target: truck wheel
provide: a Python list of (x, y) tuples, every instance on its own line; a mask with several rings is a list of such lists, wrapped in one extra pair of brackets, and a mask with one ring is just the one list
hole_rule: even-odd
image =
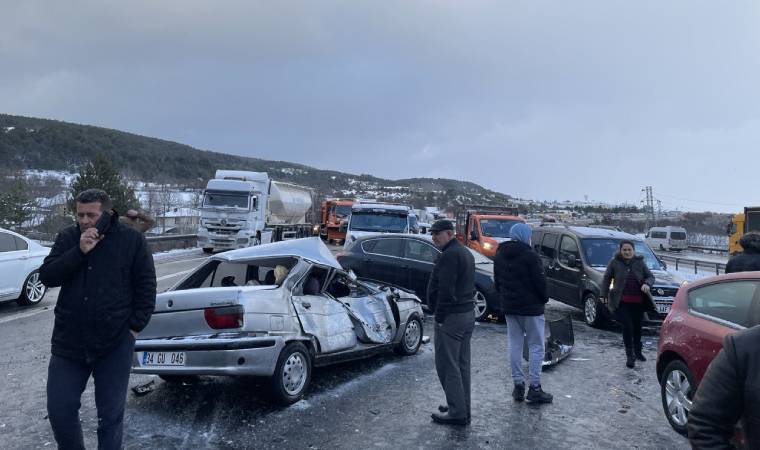
[(586, 323), (590, 326), (598, 328), (605, 322), (605, 312), (604, 310), (605, 306), (600, 303), (594, 294), (588, 293), (584, 299), (584, 318)]
[(395, 353), (405, 356), (409, 356), (415, 354), (418, 350), (422, 341), (423, 329), (422, 322), (416, 317), (412, 317), (406, 324), (403, 335), (400, 342), (394, 348)]
[(24, 282), (21, 295), (17, 300), (18, 305), (29, 306), (37, 304), (41, 302), (46, 292), (46, 288), (39, 279), (39, 271), (35, 270), (29, 275)]
[(270, 394), (275, 402), (279, 403), (286, 406), (295, 403), (301, 399), (309, 383), (312, 369), (310, 356), (308, 351), (304, 345), (299, 342), (294, 342), (287, 345), (280, 354), (277, 363), (274, 373), (270, 380), (271, 389)]

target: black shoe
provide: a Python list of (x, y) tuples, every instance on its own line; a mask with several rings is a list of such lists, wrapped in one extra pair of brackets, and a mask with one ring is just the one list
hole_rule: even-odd
[(533, 386), (529, 387), (527, 395), (525, 399), (527, 403), (551, 403), (553, 400), (553, 396), (550, 394), (543, 391), (540, 385), (535, 387)]
[(446, 413), (432, 413), (431, 416), (432, 420), (437, 423), (449, 425), (467, 425), (469, 420), (467, 417), (459, 418), (451, 417)]
[(635, 358), (640, 361), (646, 361), (646, 359), (643, 354), (641, 345), (640, 345), (636, 348), (635, 353)]
[(629, 368), (634, 368), (635, 366), (635, 355), (633, 349), (631, 348), (626, 347), (626, 366)]
[[(448, 412), (449, 409), (447, 405), (440, 405), (439, 404), (438, 409), (441, 413), (445, 413)], [(468, 412), (467, 417), (467, 421), (469, 424), (471, 417), (471, 416)]]
[(512, 396), (515, 401), (520, 402), (524, 400), (525, 398), (525, 386), (524, 382), (519, 384), (515, 384), (513, 389)]

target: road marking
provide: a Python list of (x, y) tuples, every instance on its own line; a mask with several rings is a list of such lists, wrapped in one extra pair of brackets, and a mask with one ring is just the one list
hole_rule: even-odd
[(172, 278), (182, 275), (184, 275), (196, 269), (194, 268), (190, 269), (171, 274), (162, 276), (161, 277), (157, 277), (156, 281), (161, 281)]
[(0, 319), (0, 324), (12, 321), (13, 320), (29, 317), (33, 316), (40, 313), (48, 311), (53, 311), (52, 308), (45, 307), (45, 308), (36, 309), (36, 310), (19, 313)]
[(207, 256), (203, 257), (188, 259), (178, 259), (174, 260), (164, 261), (159, 260), (154, 263), (158, 264), (165, 265), (183, 262), (188, 262), (201, 260), (205, 260), (209, 258), (210, 257)]

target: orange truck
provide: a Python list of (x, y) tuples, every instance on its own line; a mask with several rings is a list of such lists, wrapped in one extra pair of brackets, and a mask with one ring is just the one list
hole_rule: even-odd
[(346, 235), (346, 227), (354, 200), (352, 199), (333, 198), (322, 201), (321, 206), (320, 237), (328, 242), (344, 242)]
[(519, 217), (517, 207), (469, 206), (461, 206), (455, 210), (456, 228), (456, 236), (458, 240), (468, 247), (490, 258), (494, 257), (499, 244), (509, 239), (509, 233), (512, 226), (517, 223), (524, 223), (523, 219)]

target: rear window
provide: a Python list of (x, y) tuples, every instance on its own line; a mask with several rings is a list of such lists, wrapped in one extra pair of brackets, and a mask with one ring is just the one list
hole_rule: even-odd
[(275, 266), (282, 265), (288, 272), (296, 265), (297, 259), (286, 257), (275, 257), (273, 258), (264, 258), (243, 262), (235, 262), (212, 260), (198, 269), (178, 286), (173, 290), (181, 290), (210, 287), (254, 286), (259, 285), (275, 285)]
[(693, 311), (714, 318), (744, 327), (748, 327), (757, 322), (758, 299), (759, 293), (758, 288), (760, 282), (754, 281), (731, 281), (705, 286), (691, 290), (688, 295), (689, 308)]
[(372, 250), (367, 252), (381, 255), (397, 257), (401, 257), (403, 249), (401, 243), (399, 239), (389, 238), (375, 240), (375, 244), (373, 245)]
[(7, 233), (0, 233), (0, 252), (8, 252), (17, 250), (15, 241), (13, 236)]
[(540, 252), (541, 255), (550, 258), (554, 258), (556, 253), (555, 250), (557, 239), (557, 234), (545, 234), (541, 243)]
[(684, 232), (671, 232), (671, 239), (676, 240), (686, 240), (686, 233)]

